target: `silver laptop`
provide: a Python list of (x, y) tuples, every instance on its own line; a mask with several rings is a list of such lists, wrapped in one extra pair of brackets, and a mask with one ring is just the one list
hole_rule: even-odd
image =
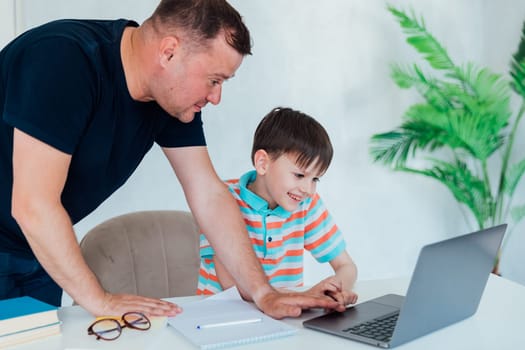
[(507, 224), (497, 226), (428, 245), (422, 248), (405, 297), (393, 294), (389, 294), (348, 308), (343, 312), (334, 312), (302, 322), (305, 327), (384, 348), (389, 348), (402, 344), (474, 315), (477, 309), (507, 226)]

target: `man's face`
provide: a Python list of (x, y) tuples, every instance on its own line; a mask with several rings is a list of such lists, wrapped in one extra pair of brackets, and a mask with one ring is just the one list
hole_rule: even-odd
[(209, 47), (187, 50), (182, 42), (180, 47), (168, 61), (161, 75), (152, 88), (155, 94), (154, 98), (160, 106), (170, 114), (183, 122), (187, 123), (192, 121), (195, 113), (201, 110), (208, 102), (216, 105), (220, 102), (223, 82), (232, 77), (242, 62), (243, 56), (239, 53), (226, 42), (223, 33), (216, 38), (210, 41)]

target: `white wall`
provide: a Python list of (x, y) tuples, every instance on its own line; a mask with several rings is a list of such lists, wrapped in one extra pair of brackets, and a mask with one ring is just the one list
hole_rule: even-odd
[[(318, 186), (320, 192), (347, 239), (349, 252), (357, 262), (362, 280), (410, 274), (421, 245), (470, 231), (461, 214), (455, 201), (444, 187), (431, 180), (418, 176), (391, 172), (372, 162), (367, 152), (371, 134), (387, 131), (398, 125), (402, 114), (417, 98), (413, 93), (399, 90), (389, 78), (389, 65), (392, 61), (409, 63), (419, 58), (407, 44), (399, 26), (387, 11), (385, 1), (335, 0), (320, 1), (312, 0), (230, 0), (243, 16), (254, 38), (253, 56), (247, 57), (233, 80), (226, 83), (221, 104), (216, 107), (207, 107), (204, 112), (205, 129), (211, 156), (220, 176), (224, 178), (236, 177), (251, 168), (249, 156), (253, 132), (259, 120), (274, 106), (290, 106), (316, 117), (328, 130), (335, 148), (335, 157), (331, 167)], [(446, 47), (456, 63), (470, 60), (489, 65), (499, 72), (507, 72), (511, 53), (516, 50), (525, 12), (525, 3), (519, 0), (491, 1), (426, 0), (422, 1), (393, 1), (389, 2), (407, 9), (412, 3), (417, 13), (424, 16), (427, 27)], [(135, 210), (171, 208), (187, 208), (180, 188), (161, 152), (155, 148), (123, 188), (75, 227), (80, 239), (88, 229), (110, 217)], [(18, 0), (18, 29), (31, 27), (51, 19), (64, 17), (99, 18), (129, 17), (141, 21), (155, 8), (157, 0), (89, 0), (71, 2), (66, 0)], [(525, 237), (523, 224), (514, 231), (502, 261), (502, 272), (504, 276), (525, 284), (524, 260)], [(306, 284), (319, 280), (330, 269), (307, 260)], [(525, 191), (522, 185), (516, 198), (523, 200)]]
[(0, 47), (2, 47), (15, 36), (15, 5), (14, 0), (2, 0), (0, 3)]

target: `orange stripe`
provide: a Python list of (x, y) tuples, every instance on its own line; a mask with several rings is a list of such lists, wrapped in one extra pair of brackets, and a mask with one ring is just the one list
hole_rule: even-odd
[(280, 229), (283, 225), (284, 222), (283, 221), (279, 221), (277, 222), (267, 222), (267, 229)]
[(247, 204), (240, 200), (237, 200), (237, 203), (239, 207), (248, 208), (250, 207)]
[(263, 240), (258, 239), (254, 238), (251, 238), (251, 241), (253, 245), (262, 246), (263, 244)]
[(309, 231), (318, 226), (319, 224), (325, 220), (328, 215), (328, 211), (326, 209), (317, 219), (305, 227), (305, 231)]
[(219, 282), (217, 276), (211, 274), (206, 271), (205, 269), (201, 268), (199, 270), (199, 275), (203, 277), (204, 279), (209, 280), (216, 282)]
[(224, 183), (231, 184), (235, 184), (239, 182), (239, 179), (230, 179), (223, 182), (226, 182)]
[(325, 235), (321, 237), (321, 238), (310, 244), (305, 245), (305, 248), (309, 250), (312, 250), (325, 242), (331, 238), (337, 231), (337, 226), (335, 225), (333, 225), (330, 231)]
[(295, 275), (302, 274), (303, 270), (303, 268), (295, 268), (291, 269), (281, 269), (277, 271), (269, 277), (272, 278), (277, 276), (288, 275)]
[(262, 226), (262, 222), (258, 221), (252, 221), (245, 218), (244, 220), (248, 227), (249, 226), (255, 228), (261, 228)]
[(313, 197), (312, 196), (312, 201), (309, 208), (307, 209), (310, 210), (316, 206), (320, 198), (321, 197), (317, 194), (319, 193), (315, 193)]
[(197, 290), (196, 294), (199, 295), (212, 295), (215, 294), (211, 291), (207, 289), (201, 290), (202, 289), (197, 289)]
[(307, 212), (306, 210), (302, 210), (302, 211), (297, 212), (292, 215), (286, 220), (287, 222), (295, 220), (299, 218), (303, 218), (305, 217)]
[(288, 235), (284, 236), (283, 240), (287, 240), (291, 238), (295, 238), (304, 236), (304, 231), (302, 230), (295, 230), (297, 231), (290, 232)]
[(286, 256), (299, 256), (303, 255), (303, 249), (296, 249), (294, 250), (288, 250), (285, 255)]
[(292, 250), (286, 251), (286, 253), (278, 258), (277, 259), (267, 258), (259, 258), (259, 260), (261, 264), (270, 265), (279, 265), (284, 259), (284, 258), (292, 256), (302, 256), (303, 254), (303, 249), (295, 249), (297, 250)]

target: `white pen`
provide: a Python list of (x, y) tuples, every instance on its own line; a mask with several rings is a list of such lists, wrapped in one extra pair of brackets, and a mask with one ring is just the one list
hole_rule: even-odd
[(213, 323), (198, 325), (195, 327), (198, 329), (202, 329), (219, 327), (228, 326), (240, 325), (247, 324), (258, 323), (262, 321), (262, 318), (252, 318), (254, 319), (234, 320), (236, 321), (223, 322)]

